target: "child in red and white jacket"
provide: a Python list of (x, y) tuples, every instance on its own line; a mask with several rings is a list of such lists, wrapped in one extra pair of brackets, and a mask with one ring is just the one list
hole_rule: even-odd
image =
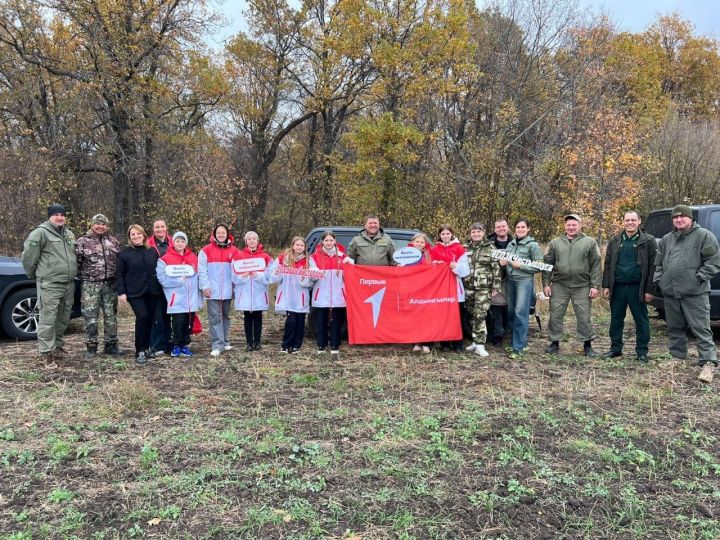
[[(429, 264), (433, 262), (430, 254), (429, 243), (428, 239), (424, 233), (416, 233), (412, 238), (410, 244), (409, 242), (408, 247), (413, 247), (419, 250), (421, 254), (421, 259), (415, 264)], [(423, 354), (427, 354), (431, 353), (431, 346), (434, 344), (430, 343), (416, 343), (413, 348), (413, 352), (422, 352)]]
[[(188, 242), (187, 236), (184, 232), (178, 231), (172, 237), (172, 247), (158, 260), (156, 270), (158, 280), (162, 286), (167, 302), (167, 311), (170, 315), (172, 352), (171, 356), (176, 357), (180, 356), (187, 357), (194, 355), (188, 347), (190, 341), (191, 331), (196, 313), (202, 304), (197, 273), (198, 267), (198, 258), (187, 246)], [(172, 267), (179, 267), (180, 272), (176, 272)]]
[[(462, 278), (467, 277), (470, 273), (470, 268), (465, 248), (459, 241), (450, 225), (444, 224), (439, 227), (437, 243), (433, 247), (430, 254), (433, 261), (448, 264), (450, 269), (456, 276), (458, 300), (461, 312), (464, 308), (465, 294)], [(452, 349), (457, 352), (462, 352), (464, 348), (462, 338), (458, 341), (442, 343), (442, 350), (448, 350)]]
[(305, 327), (305, 318), (309, 310), (310, 288), (314, 282), (310, 277), (281, 271), (285, 269), (308, 270), (310, 266), (305, 240), (301, 237), (297, 236), (292, 239), (290, 248), (286, 249), (273, 263), (269, 271), (270, 282), (278, 284), (276, 295), (275, 311), (287, 313), (281, 349), (281, 353), (298, 353), (302, 345)]
[(243, 312), (244, 329), (246, 340), (246, 351), (257, 351), (261, 349), (261, 340), (263, 317), (263, 311), (267, 310), (270, 304), (268, 287), (269, 281), (269, 268), (273, 261), (272, 257), (264, 251), (263, 246), (259, 242), (259, 235), (253, 231), (248, 231), (244, 236), (245, 248), (236, 252), (235, 260), (242, 260), (259, 258), (264, 260), (266, 266), (264, 271), (233, 273), (233, 282), (235, 286), (235, 309)]
[(229, 333), (230, 325), (230, 309), (233, 296), (232, 273), (231, 263), (237, 249), (234, 245), (234, 239), (227, 226), (223, 224), (217, 224), (210, 237), (210, 242), (202, 248), (198, 256), (198, 268), (199, 284), (207, 303), (207, 307), (209, 327), (209, 335), (211, 343), (211, 356), (218, 357), (222, 352), (231, 350)]
[(318, 347), (318, 355), (326, 352), (329, 342), (331, 355), (338, 355), (341, 338), (341, 330), (346, 319), (346, 303), (343, 278), (343, 268), (344, 264), (352, 263), (352, 259), (347, 257), (341, 246), (337, 244), (335, 235), (331, 230), (323, 231), (321, 242), (316, 248), (310, 260), (311, 267), (317, 269), (323, 273), (323, 277), (319, 278), (314, 282), (311, 293), (317, 343)]

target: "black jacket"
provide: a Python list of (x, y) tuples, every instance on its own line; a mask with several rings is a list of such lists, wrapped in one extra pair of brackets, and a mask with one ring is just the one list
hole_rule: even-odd
[(138, 247), (131, 246), (124, 249), (119, 253), (116, 273), (117, 281), (117, 291), (118, 295), (126, 294), (130, 299), (146, 295), (159, 295), (163, 293), (158, 281), (156, 271), (158, 256), (157, 252), (154, 248)]
[[(657, 244), (655, 238), (652, 236), (640, 231), (636, 247), (636, 260), (641, 270), (641, 280), (639, 289), (640, 301), (644, 300), (643, 296), (645, 293), (650, 294), (655, 294), (655, 288), (652, 281), (655, 268), (655, 258), (657, 250)], [(621, 247), (622, 232), (611, 239), (607, 247), (604, 265), (602, 281), (602, 287), (610, 289), (610, 295), (612, 298), (615, 276), (615, 272)]]

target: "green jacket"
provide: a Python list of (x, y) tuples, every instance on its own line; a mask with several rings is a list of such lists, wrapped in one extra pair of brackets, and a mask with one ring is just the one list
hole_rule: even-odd
[(357, 265), (378, 266), (387, 266), (396, 265), (393, 257), (394, 249), (394, 245), (391, 237), (380, 229), (373, 239), (364, 230), (352, 239), (348, 247), (348, 255)]
[(720, 251), (717, 240), (713, 233), (695, 223), (688, 231), (682, 232), (675, 230), (667, 234), (662, 238), (655, 260), (655, 271), (653, 280), (659, 287), (663, 296), (678, 298), (706, 294), (710, 291), (710, 281), (714, 275), (720, 272)]
[[(539, 262), (543, 262), (543, 255), (539, 245), (532, 236), (527, 236), (521, 239), (515, 238), (507, 245), (505, 252), (516, 255), (521, 258)], [(523, 279), (530, 279), (536, 273), (541, 270), (524, 264), (519, 268), (514, 268), (509, 261), (504, 267), (507, 276), (512, 278), (515, 281)]]
[(488, 290), (500, 292), (501, 288), (501, 272), (500, 267), (497, 261), (491, 258), (491, 254), (495, 247), (492, 241), (486, 240), (475, 242), (469, 240), (464, 246), (466, 251), (470, 268), (470, 274), (462, 280), (466, 290), (474, 291), (477, 290)]
[(601, 286), (601, 258), (597, 242), (592, 238), (580, 233), (572, 242), (564, 235), (551, 240), (548, 251), (544, 258), (544, 262), (554, 266), (552, 272), (543, 272), (542, 279), (544, 287), (554, 283), (560, 283), (568, 287), (588, 287), (600, 290)]
[(48, 220), (32, 231), (24, 243), (24, 249), (22, 255), (22, 263), (28, 277), (40, 281), (67, 283), (73, 281), (77, 274), (77, 261), (75, 253), (75, 236), (66, 226), (60, 233)]

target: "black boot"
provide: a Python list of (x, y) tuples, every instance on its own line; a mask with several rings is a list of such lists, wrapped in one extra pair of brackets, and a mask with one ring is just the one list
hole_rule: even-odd
[(592, 349), (592, 340), (588, 340), (584, 342), (584, 355), (588, 358), (593, 358), (597, 356), (596, 352)]
[(552, 341), (549, 345), (544, 351), (548, 354), (555, 354), (559, 352), (559, 342), (557, 341)]
[(85, 353), (85, 359), (91, 359), (96, 357), (97, 355), (97, 345), (95, 344), (87, 344), (87, 349)]
[(107, 344), (104, 346), (103, 353), (104, 354), (115, 356), (122, 356), (124, 353), (118, 346), (116, 343), (114, 344)]

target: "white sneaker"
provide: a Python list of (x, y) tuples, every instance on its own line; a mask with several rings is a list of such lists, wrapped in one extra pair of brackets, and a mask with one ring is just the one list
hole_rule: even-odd
[(477, 344), (473, 343), (472, 343), (464, 349), (467, 351), (472, 351), (476, 350)]
[(420, 345), (415, 345), (412, 350), (414, 352), (420, 352), (422, 349)]
[(233, 349), (234, 348), (233, 346), (228, 344), (229, 345), (225, 345), (223, 350), (225, 351), (229, 351)]
[(430, 348), (427, 346), (422, 346), (422, 353), (425, 354), (430, 354), (431, 352)]
[(210, 354), (212, 357), (216, 357), (220, 356), (221, 352), (220, 350), (212, 350)]
[(476, 344), (474, 351), (475, 353), (476, 354), (482, 357), (488, 357), (489, 353), (485, 350), (485, 348), (483, 344)]
[(331, 356), (334, 355), (336, 356), (340, 354), (340, 351), (336, 349), (330, 351)]

